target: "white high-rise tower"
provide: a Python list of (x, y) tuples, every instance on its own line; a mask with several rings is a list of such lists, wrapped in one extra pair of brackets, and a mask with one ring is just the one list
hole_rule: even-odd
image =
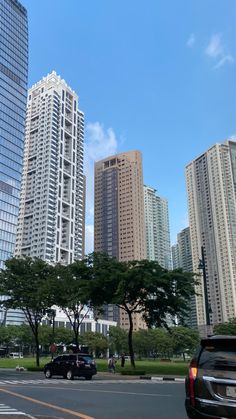
[(84, 188), (85, 182), (83, 172), (84, 116), (78, 107), (78, 96), (56, 73), (53, 72), (31, 87), (28, 93), (23, 172), (21, 190), (20, 207), (15, 254), (19, 256), (39, 257), (49, 262), (59, 262), (65, 264), (71, 263), (75, 260), (82, 258), (84, 253), (84, 199), (85, 193)]
[[(204, 284), (204, 277), (197, 288), (198, 294), (196, 298), (197, 325), (202, 327), (204, 333), (204, 326), (208, 323), (215, 324), (225, 322), (236, 317), (236, 142), (227, 141), (223, 144), (216, 144), (189, 164), (186, 169), (189, 217), (193, 265), (193, 272), (197, 272), (204, 259), (206, 287)], [(203, 298), (207, 295), (207, 301)]]
[(147, 259), (156, 261), (164, 268), (168, 270), (172, 268), (171, 252), (170, 237), (169, 216), (168, 211), (168, 201), (164, 198), (157, 195), (155, 189), (149, 186), (144, 185), (144, 207), (145, 223), (146, 239)]

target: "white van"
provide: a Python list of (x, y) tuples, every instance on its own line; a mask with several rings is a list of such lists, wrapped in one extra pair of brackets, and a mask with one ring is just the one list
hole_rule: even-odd
[(12, 359), (23, 358), (23, 353), (21, 352), (11, 352), (13, 353), (9, 353), (9, 357)]

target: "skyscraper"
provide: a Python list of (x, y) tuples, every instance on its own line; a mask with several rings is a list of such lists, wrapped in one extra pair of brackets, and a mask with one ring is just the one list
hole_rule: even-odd
[(49, 262), (57, 262), (68, 264), (83, 257), (84, 242), (84, 189), (85, 181), (83, 173), (83, 150), (84, 128), (84, 116), (78, 107), (78, 95), (53, 71), (29, 89), (27, 107), (25, 139), (24, 160), (20, 205), (15, 254), (19, 256), (39, 257)]
[(122, 261), (135, 260), (140, 260), (145, 258), (146, 254), (145, 246), (144, 227), (143, 185), (142, 158), (141, 153), (137, 151), (132, 151), (115, 155), (95, 163), (95, 222), (94, 245), (95, 251), (104, 251)]
[(156, 261), (164, 268), (168, 270), (172, 268), (171, 254), (170, 235), (169, 221), (168, 208), (168, 201), (165, 199), (157, 195), (155, 189), (149, 186), (144, 185), (144, 203), (145, 225), (146, 239), (147, 259)]
[[(27, 10), (16, 0), (0, 0), (0, 268), (3, 268), (5, 260), (12, 256), (15, 244), (17, 220), (19, 207), (20, 181), (21, 181), (24, 135), (25, 112), (27, 93), (28, 61), (28, 29)], [(0, 311), (0, 321), (6, 322), (6, 313)], [(8, 310), (8, 318), (14, 317), (14, 312)]]
[(0, 33), (1, 40), (0, 49), (0, 159), (0, 268), (4, 267), (4, 261), (12, 255), (14, 248), (19, 202), (19, 194), (21, 177), (24, 136), (25, 109), (26, 105), (27, 89), (28, 59), (28, 43), (27, 10), (16, 0), (0, 0), (0, 20), (1, 18)]
[(179, 267), (180, 267), (186, 272), (192, 272), (192, 256), (191, 245), (190, 232), (190, 228), (188, 227), (179, 232), (177, 236), (177, 240), (179, 251)]
[[(190, 228), (188, 227), (178, 232), (177, 239), (177, 243), (172, 246), (172, 251), (173, 269), (181, 268), (185, 272), (193, 272), (192, 256), (191, 243), (190, 232)], [(196, 305), (195, 296), (191, 298), (190, 310), (188, 318), (186, 318), (186, 322), (189, 327), (197, 327), (196, 309)]]
[(179, 251), (179, 247), (178, 243), (175, 243), (175, 244), (171, 246), (172, 258), (172, 265), (173, 269), (178, 269), (180, 266), (180, 260)]
[[(95, 213), (94, 236), (94, 251), (103, 251), (121, 261), (138, 260), (145, 259), (146, 255), (144, 224), (143, 178), (142, 163), (142, 157), (140, 152), (136, 151), (131, 151), (118, 154), (99, 161), (95, 163)], [(116, 320), (122, 327), (127, 327), (128, 323), (124, 313), (113, 307), (115, 306), (109, 306), (105, 315), (108, 320)], [(134, 321), (137, 330), (143, 323), (138, 315)]]
[[(222, 144), (216, 144), (189, 164), (186, 169), (190, 229), (193, 264), (193, 272), (198, 272), (200, 258), (202, 263), (202, 252), (204, 257), (206, 288), (203, 279), (197, 289), (199, 295), (196, 296), (196, 311), (198, 324), (203, 331), (206, 324), (207, 314), (209, 315), (211, 324), (225, 322), (232, 318), (236, 317), (236, 142), (228, 141)], [(208, 314), (206, 311), (207, 305), (204, 299), (204, 292), (206, 293), (209, 306)]]

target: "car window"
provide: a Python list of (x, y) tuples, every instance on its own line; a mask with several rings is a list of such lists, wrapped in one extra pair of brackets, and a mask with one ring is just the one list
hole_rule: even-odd
[(232, 345), (227, 346), (219, 345), (212, 344), (211, 346), (206, 346), (203, 350), (200, 357), (199, 362), (199, 368), (205, 369), (222, 370), (236, 371), (236, 348), (233, 348)]
[(68, 361), (69, 357), (68, 355), (64, 355), (60, 358), (62, 358), (62, 361)]
[(92, 362), (92, 358), (88, 356), (85, 356), (81, 357), (81, 359), (78, 359), (84, 361), (88, 363), (91, 363)]
[(54, 362), (58, 362), (62, 360), (62, 356), (60, 356), (56, 357), (53, 361)]
[(70, 361), (75, 361), (76, 359), (76, 355), (69, 355), (68, 358)]

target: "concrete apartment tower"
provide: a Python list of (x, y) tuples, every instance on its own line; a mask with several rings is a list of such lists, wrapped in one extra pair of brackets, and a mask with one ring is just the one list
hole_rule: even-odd
[(84, 116), (78, 107), (78, 95), (53, 71), (29, 89), (27, 107), (23, 174), (21, 192), (20, 207), (15, 254), (19, 256), (39, 257), (49, 262), (59, 262), (63, 264), (68, 264), (82, 258), (84, 254), (84, 197), (85, 193), (84, 188), (85, 182), (83, 171)]
[(147, 259), (156, 261), (164, 268), (168, 270), (172, 268), (171, 252), (170, 235), (169, 218), (168, 209), (168, 201), (161, 197), (156, 194), (156, 189), (149, 186), (144, 185), (144, 203), (145, 225), (146, 239)]
[[(142, 155), (137, 151), (131, 151), (118, 154), (99, 161), (95, 163), (95, 210), (94, 233), (94, 250), (105, 252), (121, 261), (138, 260), (146, 259), (146, 253), (144, 223), (143, 184)], [(123, 311), (109, 305), (105, 314), (105, 319), (117, 321), (120, 326), (126, 328), (128, 327), (128, 320)], [(144, 326), (144, 323), (137, 314), (134, 320), (136, 330)]]
[(180, 266), (180, 260), (179, 251), (179, 247), (178, 243), (175, 243), (175, 244), (171, 246), (172, 260), (172, 265), (173, 269), (178, 269)]
[[(0, 0), (0, 72), (0, 128), (1, 132), (0, 139), (0, 268), (4, 268), (4, 262), (13, 255), (15, 245), (17, 221), (19, 206), (20, 185), (22, 169), (22, 164), (24, 141), (24, 131), (27, 91), (28, 65), (28, 26), (27, 11), (18, 0)], [(2, 308), (0, 314), (0, 323), (4, 324), (15, 323), (18, 316), (17, 310), (8, 310), (7, 314)], [(0, 299), (4, 299), (3, 295)]]
[[(172, 253), (173, 269), (181, 268), (185, 272), (193, 272), (192, 254), (191, 243), (190, 232), (190, 228), (188, 227), (180, 231), (177, 235), (177, 243), (172, 246)], [(191, 310), (189, 314), (188, 318), (186, 318), (186, 324), (190, 327), (197, 328), (196, 305), (195, 297), (193, 297), (191, 303)]]
[[(222, 144), (216, 144), (189, 164), (186, 169), (190, 231), (193, 263), (193, 272), (199, 272), (199, 259), (202, 259), (202, 249), (204, 256), (207, 287), (204, 287), (204, 281), (197, 287), (198, 295), (196, 299), (196, 306), (197, 322), (202, 333), (206, 333), (207, 313), (211, 324), (226, 322), (236, 316), (236, 142), (228, 141)], [(208, 314), (206, 310), (207, 306), (204, 300), (204, 289), (207, 293), (209, 307)]]

